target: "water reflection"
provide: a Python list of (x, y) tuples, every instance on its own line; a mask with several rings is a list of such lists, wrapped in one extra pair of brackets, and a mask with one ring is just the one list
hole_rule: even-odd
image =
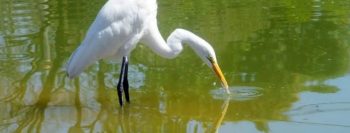
[(230, 97), (227, 97), (222, 106), (222, 111), (219, 117), (218, 118), (218, 119), (215, 123), (215, 128), (214, 128), (216, 133), (219, 132), (219, 129), (223, 121), (223, 119), (224, 119), (227, 112), (227, 110), (229, 106)]
[[(348, 18), (350, 2), (314, 1), (271, 1), (267, 2), (238, 0), (234, 1), (159, 1), (160, 7), (159, 22), (165, 36), (177, 26), (189, 29), (208, 39), (215, 47), (221, 64), (235, 95), (228, 100), (217, 88), (221, 86), (215, 82), (216, 78), (194, 55), (193, 51), (186, 49), (180, 57), (174, 60), (165, 60), (150, 52), (148, 48), (141, 45), (136, 49), (131, 58), (130, 78), (131, 86), (131, 103), (121, 109), (118, 105), (114, 88), (120, 65), (101, 62), (96, 63), (75, 80), (66, 79), (64, 68), (67, 58), (78, 45), (83, 37), (87, 28), (104, 1), (56, 1), (56, 0), (29, 1), (1, 1), (0, 34), (0, 115), (0, 132), (140, 132), (230, 132), (235, 131), (268, 132), (297, 123), (318, 123), (312, 120), (322, 121), (330, 116), (338, 118), (337, 111), (341, 111), (344, 116), (349, 112), (348, 105), (350, 100), (343, 96), (348, 93), (349, 88), (339, 83), (330, 84), (328, 79), (336, 79), (349, 73), (349, 22)], [(331, 126), (340, 125), (349, 126), (346, 120), (339, 118)], [(309, 101), (320, 98), (331, 101), (327, 102)], [(342, 83), (347, 83), (350, 77), (345, 77)], [(275, 126), (276, 121), (285, 123), (279, 126)], [(335, 101), (328, 97), (342, 97)], [(309, 115), (318, 114), (317, 120)], [(307, 128), (316, 131), (315, 126)], [(329, 115), (319, 115), (326, 111)], [(321, 125), (316, 128), (323, 129)]]
[(299, 107), (298, 107), (294, 109), (289, 111), (288, 114), (290, 116), (304, 115), (318, 113), (326, 112), (339, 111), (349, 111), (350, 109), (350, 103), (348, 102), (338, 102), (336, 103), (321, 103), (306, 105)]

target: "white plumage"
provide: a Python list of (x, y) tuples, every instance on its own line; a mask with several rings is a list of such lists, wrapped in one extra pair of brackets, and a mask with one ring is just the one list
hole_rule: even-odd
[(227, 87), (228, 88), (226, 81), (217, 64), (216, 56), (214, 51), (210, 44), (193, 33), (183, 29), (176, 29), (168, 38), (166, 42), (161, 35), (158, 29), (157, 22), (157, 5), (156, 0), (108, 0), (99, 12), (96, 18), (90, 27), (82, 43), (71, 56), (66, 67), (67, 73), (70, 78), (76, 77), (78, 75), (88, 66), (100, 59), (113, 58), (120, 59), (124, 56), (128, 56), (130, 52), (134, 49), (137, 43), (140, 42), (150, 47), (154, 52), (163, 57), (168, 58), (175, 58), (182, 50), (182, 44), (185, 43), (191, 46), (194, 50), (207, 65), (212, 68), (219, 77), (228, 93)]
[(155, 6), (143, 6), (143, 4), (153, 5), (147, 2), (155, 2), (155, 0), (109, 0), (102, 8), (98, 14), (96, 18), (90, 27), (87, 33), (85, 38), (81, 44), (71, 57), (67, 65), (67, 71), (70, 78), (77, 76), (79, 74), (88, 66), (100, 59), (109, 58), (113, 57), (116, 58), (120, 58), (124, 55), (128, 55), (135, 46), (140, 39), (143, 33), (146, 21), (156, 16), (155, 12), (158, 8)]

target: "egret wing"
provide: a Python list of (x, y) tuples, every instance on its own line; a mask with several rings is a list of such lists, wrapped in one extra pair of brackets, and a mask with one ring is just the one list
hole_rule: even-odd
[[(87, 33), (85, 38), (79, 47), (75, 51), (71, 56), (67, 64), (66, 68), (68, 76), (72, 78), (78, 75), (87, 67), (95, 62), (100, 59), (104, 59), (117, 54), (118, 50), (135, 35), (135, 31), (141, 26), (137, 26), (142, 20), (137, 18), (138, 16), (138, 12), (136, 7), (127, 3), (119, 1), (109, 0), (103, 7), (90, 27)], [(119, 3), (112, 3), (117, 2)]]

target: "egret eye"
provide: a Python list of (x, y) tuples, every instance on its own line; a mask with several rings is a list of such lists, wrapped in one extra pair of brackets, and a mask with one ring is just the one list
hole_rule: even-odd
[(214, 63), (214, 58), (210, 56), (207, 56), (207, 59), (212, 63)]

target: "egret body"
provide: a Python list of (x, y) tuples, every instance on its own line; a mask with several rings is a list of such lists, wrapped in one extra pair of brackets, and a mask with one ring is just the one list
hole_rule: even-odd
[(165, 58), (173, 58), (179, 55), (183, 48), (182, 44), (188, 44), (205, 63), (216, 73), (227, 93), (229, 93), (228, 86), (218, 64), (215, 53), (211, 45), (203, 39), (189, 31), (182, 29), (177, 29), (173, 31), (167, 39), (167, 41), (164, 40), (159, 31), (157, 23), (157, 4), (156, 0), (108, 0), (99, 12), (96, 18), (88, 30), (84, 39), (80, 45), (71, 56), (67, 64), (66, 69), (67, 73), (70, 78), (74, 78), (78, 75), (87, 67), (98, 60), (109, 58), (122, 59), (122, 64), (120, 76), (117, 88), (118, 90), (119, 102), (122, 106), (122, 88), (124, 88), (126, 99), (129, 102), (128, 86), (127, 73), (128, 63), (127, 58), (132, 50), (134, 49), (139, 42), (146, 45), (159, 55)]

